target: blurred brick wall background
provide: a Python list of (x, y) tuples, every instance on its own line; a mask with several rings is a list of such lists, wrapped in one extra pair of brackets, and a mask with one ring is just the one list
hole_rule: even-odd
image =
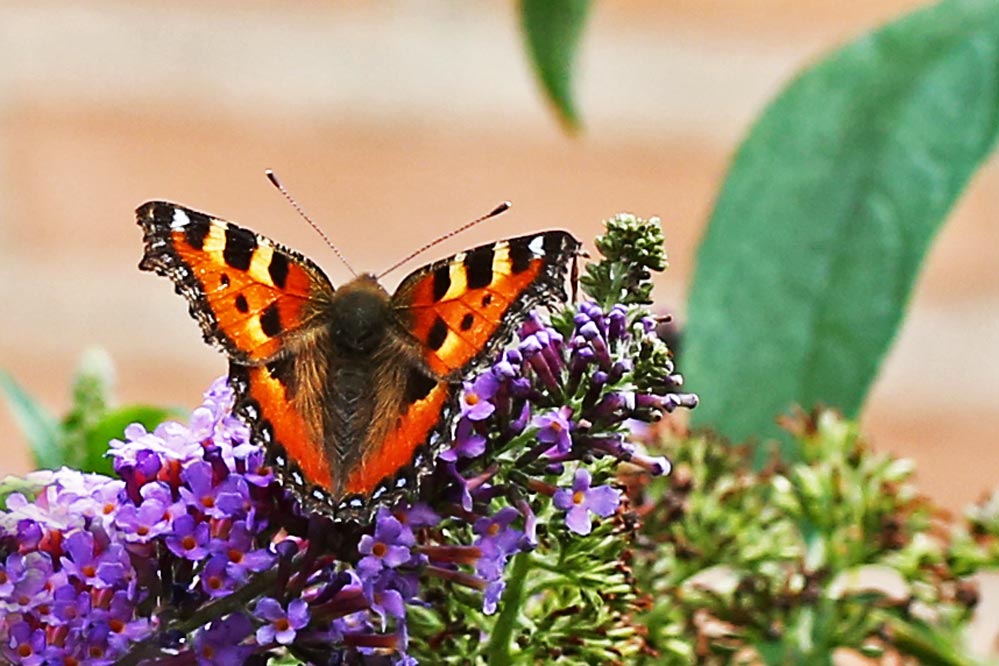
[[(145, 199), (166, 198), (237, 221), (317, 258), (337, 283), (349, 274), (262, 177), (272, 167), (357, 267), (377, 271), (419, 245), (511, 198), (513, 211), (443, 246), (433, 257), (492, 239), (558, 225), (590, 240), (603, 218), (621, 210), (664, 218), (672, 266), (660, 282), (661, 305), (682, 316), (695, 248), (730, 156), (755, 115), (795, 72), (848, 38), (921, 4), (911, 0), (685, 0), (596, 3), (579, 64), (579, 101), (587, 126), (579, 138), (565, 137), (546, 107), (526, 66), (513, 2), (266, 3), (262, 2), (86, 3), (51, 1), (0, 4), (0, 304), (0, 364), (57, 413), (66, 408), (68, 383), (80, 353), (91, 344), (108, 348), (119, 369), (120, 400), (193, 406), (211, 379), (225, 371), (224, 358), (201, 343), (199, 330), (166, 280), (136, 270), (142, 243), (131, 211)], [(955, 510), (998, 484), (995, 446), (999, 427), (999, 242), (999, 165), (994, 161), (976, 178), (931, 252), (906, 321), (864, 415), (865, 430), (878, 447), (917, 459), (923, 488)], [(0, 409), (0, 475), (28, 471), (27, 451), (6, 409)], [(405, 268), (386, 279), (389, 289), (406, 273)]]

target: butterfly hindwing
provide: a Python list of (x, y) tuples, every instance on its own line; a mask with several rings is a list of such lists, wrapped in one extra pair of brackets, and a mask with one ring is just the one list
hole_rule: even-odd
[(228, 222), (168, 202), (149, 202), (137, 209), (137, 218), (144, 231), (145, 253), (139, 267), (172, 278), (178, 291), (189, 300), (191, 312), (201, 325), (206, 340), (223, 348), (232, 360), (244, 363), (261, 363), (281, 352), (288, 335), (311, 324), (315, 310), (310, 303), (332, 295), (333, 289), (325, 275), (308, 259), (259, 235)]
[(346, 478), (346, 492), (350, 495), (371, 497), (380, 486), (387, 489), (396, 484), (406, 484), (411, 480), (405, 478), (417, 458), (427, 456), (435, 435), (440, 432), (442, 424), (446, 422), (453, 393), (448, 382), (430, 378), (417, 369), (410, 366), (404, 384), (397, 414), (385, 417), (389, 422), (389, 428), (379, 430), (380, 436), (369, 444), (365, 454), (349, 472)]
[(578, 253), (580, 242), (565, 231), (550, 231), (511, 239), (475, 248), (415, 271), (403, 281), (393, 297), (393, 306), (409, 332), (422, 346), (424, 361), (431, 372), (442, 377), (458, 377), (481, 359), (493, 353), (511, 334), (513, 326), (534, 306), (542, 302), (565, 298), (564, 286), (569, 259)]

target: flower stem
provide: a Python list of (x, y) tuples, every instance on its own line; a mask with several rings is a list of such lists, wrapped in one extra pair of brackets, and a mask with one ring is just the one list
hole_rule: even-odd
[(508, 577), (508, 584), (503, 594), (500, 613), (494, 625), (487, 649), (487, 662), (492, 666), (508, 666), (514, 662), (510, 651), (513, 634), (522, 605), (525, 585), (531, 565), (530, 554), (522, 553), (514, 557)]

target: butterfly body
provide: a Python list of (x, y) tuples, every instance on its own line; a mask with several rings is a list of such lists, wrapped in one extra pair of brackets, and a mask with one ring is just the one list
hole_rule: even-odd
[(307, 258), (234, 224), (171, 203), (151, 201), (137, 209), (138, 222), (145, 232), (145, 254), (139, 267), (168, 276), (186, 299), (208, 342), (222, 348), (229, 357), (230, 381), (237, 394), (236, 410), (252, 427), (254, 438), (267, 446), (282, 478), (309, 507), (337, 517), (359, 517), (371, 509), (372, 501), (411, 490), (447, 424), (461, 378), (507, 339), (530, 307), (562, 298), (568, 260), (578, 252), (579, 242), (563, 231), (546, 232), (479, 247), (416, 270), (390, 295), (371, 274), (362, 274), (336, 290), (322, 271)]

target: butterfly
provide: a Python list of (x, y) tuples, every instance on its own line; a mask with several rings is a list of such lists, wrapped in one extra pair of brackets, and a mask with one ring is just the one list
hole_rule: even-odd
[(566, 299), (564, 285), (570, 260), (579, 254), (581, 243), (566, 231), (547, 231), (480, 246), (414, 270), (390, 296), (372, 274), (362, 274), (337, 289), (313, 261), (263, 236), (218, 218), (170, 202), (150, 201), (137, 208), (137, 221), (144, 231), (144, 255), (138, 267), (170, 278), (200, 325), (206, 341), (224, 351), (229, 361), (229, 382), (236, 394), (235, 412), (249, 425), (254, 440), (264, 445), (281, 481), (306, 508), (335, 518), (362, 519), (376, 505), (413, 492), (448, 429), (463, 379), (504, 344), (532, 307)]

